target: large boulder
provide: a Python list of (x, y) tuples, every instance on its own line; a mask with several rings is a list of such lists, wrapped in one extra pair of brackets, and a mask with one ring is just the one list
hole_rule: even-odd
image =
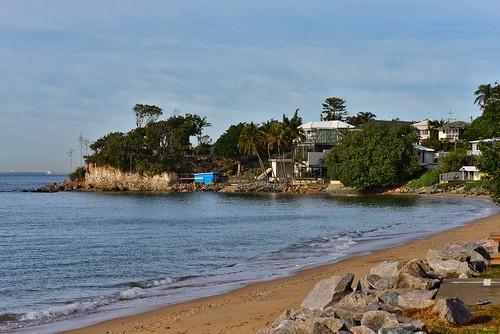
[(436, 249), (432, 249), (428, 250), (427, 254), (426, 259), (431, 260), (437, 259), (438, 260), (454, 260), (463, 262), (467, 262), (469, 259), (471, 254), (470, 250), (466, 248), (459, 244), (448, 244), (442, 248)]
[(398, 276), (401, 270), (405, 265), (408, 261), (384, 261), (371, 268), (370, 273), (372, 275), (377, 275), (378, 277), (385, 278), (394, 278)]
[(444, 277), (456, 277), (462, 275), (474, 275), (474, 273), (469, 266), (468, 262), (463, 262), (456, 260), (451, 259), (445, 260), (433, 258), (427, 260), (428, 265), (432, 268), (432, 270), (436, 272)]
[(468, 308), (464, 304), (460, 299), (456, 298), (444, 298), (446, 299), (441, 299), (436, 302), (434, 309), (439, 315), (442, 319), (447, 321), (453, 324), (463, 325), (471, 322), (474, 318), (474, 317)]
[(499, 243), (490, 239), (482, 239), (477, 241), (477, 243), (482, 247), (490, 254), (499, 252)]
[(302, 308), (313, 309), (322, 309), (331, 305), (352, 291), (352, 284), (354, 276), (351, 272), (342, 276), (337, 275), (319, 282), (316, 285), (310, 292), (302, 304)]
[(398, 288), (423, 289), (430, 290), (439, 287), (441, 281), (438, 279), (428, 278), (415, 276), (409, 273), (404, 272), (399, 275), (397, 286)]
[(382, 328), (395, 328), (399, 327), (399, 323), (396, 315), (390, 313), (385, 311), (372, 311), (366, 312), (363, 316), (361, 320), (361, 325), (365, 326), (375, 331), (377, 331)]
[(434, 305), (435, 301), (433, 299), (437, 293), (437, 289), (432, 290), (415, 290), (404, 293), (398, 296), (397, 303), (399, 307), (405, 310), (418, 309), (422, 309), (427, 308)]

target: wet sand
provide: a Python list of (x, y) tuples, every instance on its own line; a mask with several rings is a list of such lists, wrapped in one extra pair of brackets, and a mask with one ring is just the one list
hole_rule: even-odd
[[(221, 295), (191, 301), (165, 307), (145, 313), (107, 321), (91, 326), (65, 332), (75, 334), (126, 333), (205, 334), (227, 333), (252, 334), (258, 330), (269, 326), (282, 311), (288, 308), (297, 308), (308, 293), (318, 281), (336, 274), (351, 272), (358, 278), (367, 273), (372, 266), (381, 261), (420, 258), (424, 258), (428, 249), (435, 248), (451, 242), (461, 242), (486, 238), (493, 231), (500, 232), (500, 213), (474, 221), (464, 226), (438, 233), (421, 240), (412, 241), (403, 245), (376, 251), (367, 255), (351, 257), (335, 263), (304, 270), (292, 276), (255, 284)], [(461, 195), (451, 195), (455, 197), (464, 197)]]

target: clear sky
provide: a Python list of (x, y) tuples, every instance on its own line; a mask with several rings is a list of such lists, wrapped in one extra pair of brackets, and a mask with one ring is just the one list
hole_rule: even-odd
[(65, 170), (69, 167), (67, 150), (79, 147), (77, 138), (80, 133), (93, 140), (111, 131), (127, 131), (134, 126), (133, 105), (137, 103), (157, 104), (168, 117), (176, 108), (182, 113), (196, 113), (206, 117), (214, 125), (206, 131), (215, 139), (231, 124), (241, 121), (263, 121), (300, 108), (304, 121), (319, 120), (322, 100), (330, 95), (345, 98), (350, 114), (369, 110), (382, 119), (420, 120), (426, 118), (447, 118), (450, 108), (455, 119), (468, 120), (479, 115), (479, 109), (473, 105), (473, 92), (479, 84), (499, 80), (500, 38), (500, 1), (354, 0), (336, 1), (252, 0), (181, 1), (125, 0), (0, 0), (0, 171), (17, 170)]

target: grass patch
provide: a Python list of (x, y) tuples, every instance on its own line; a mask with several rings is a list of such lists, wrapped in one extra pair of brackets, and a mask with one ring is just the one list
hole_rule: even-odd
[(412, 180), (408, 183), (408, 187), (412, 188), (416, 188), (426, 186), (430, 186), (435, 184), (439, 182), (439, 173), (440, 175), (439, 169), (436, 168), (428, 171), (423, 174), (417, 179)]
[(419, 310), (408, 312), (404, 315), (424, 321), (427, 325), (429, 334), (500, 334), (500, 305), (473, 305), (468, 307), (474, 315), (475, 319), (471, 324), (460, 326), (450, 324), (440, 319), (436, 313), (431, 308), (429, 309)]
[(500, 279), (500, 266), (489, 266), (485, 272), (481, 273), (480, 278), (485, 278)]

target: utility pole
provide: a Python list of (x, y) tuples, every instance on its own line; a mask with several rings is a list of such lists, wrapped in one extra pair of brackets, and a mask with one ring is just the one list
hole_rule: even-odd
[(72, 148), (67, 152), (68, 154), (68, 156), (70, 160), (70, 172), (73, 172), (73, 154), (75, 151), (76, 150)]
[(81, 132), (78, 138), (80, 146), (80, 166), (84, 165), (83, 164), (83, 144), (84, 138), (82, 133)]

